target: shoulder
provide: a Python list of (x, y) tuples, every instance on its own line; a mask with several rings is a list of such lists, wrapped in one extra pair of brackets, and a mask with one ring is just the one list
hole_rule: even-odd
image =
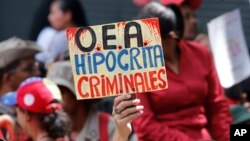
[(180, 42), (180, 46), (181, 46), (188, 50), (194, 51), (198, 53), (203, 53), (207, 54), (211, 52), (209, 51), (208, 47), (205, 46), (201, 44), (194, 41), (187, 41), (183, 40), (181, 41)]
[(54, 39), (53, 42), (56, 43), (60, 44), (61, 45), (67, 45), (67, 40), (66, 33), (63, 29), (62, 31), (60, 31), (56, 34)]
[(44, 37), (50, 36), (54, 36), (57, 32), (56, 30), (51, 27), (46, 27), (42, 29), (38, 36), (38, 39)]
[(57, 30), (49, 26), (48, 26), (44, 28), (43, 28), (41, 32), (50, 33), (56, 33), (57, 31)]
[(59, 45), (59, 47), (63, 48), (67, 47), (67, 43), (66, 32), (64, 31), (59, 31), (54, 37), (53, 41), (52, 42), (52, 48), (53, 46), (58, 47)]
[(57, 36), (60, 37), (64, 37), (65, 39), (66, 35), (66, 31), (64, 30), (62, 30), (58, 32)]
[(41, 46), (45, 48), (47, 48), (56, 35), (57, 33), (58, 32), (54, 29), (50, 27), (46, 27), (42, 29), (37, 38), (36, 42)]
[(207, 49), (209, 48), (199, 43), (193, 41), (189, 41), (181, 40), (179, 44), (181, 48), (181, 50), (183, 50), (194, 57), (194, 58), (197, 57), (200, 59), (204, 58), (205, 59), (210, 59), (211, 55), (211, 53), (209, 49)]

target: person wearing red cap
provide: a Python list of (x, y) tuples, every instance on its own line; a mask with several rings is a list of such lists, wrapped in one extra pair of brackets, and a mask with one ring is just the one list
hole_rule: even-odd
[(181, 11), (184, 18), (185, 28), (184, 32), (183, 39), (189, 40), (193, 40), (197, 37), (198, 33), (198, 20), (195, 14), (195, 12), (200, 6), (202, 2), (202, 0), (162, 0), (161, 3), (161, 4), (165, 5), (174, 4), (179, 6)]
[(220, 84), (213, 62), (212, 57), (208, 49), (194, 42), (182, 40), (184, 25), (181, 12), (178, 6), (174, 5), (163, 6), (158, 3), (150, 3), (143, 8), (138, 18), (146, 18), (157, 17), (159, 20), (163, 51), (166, 64), (166, 68), (169, 88), (165, 90), (136, 94), (144, 107), (143, 114), (132, 122), (132, 124), (140, 141), (202, 141), (206, 140), (229, 141), (229, 127), (232, 122), (232, 118), (230, 113), (229, 106), (225, 98), (224, 91)]
[(16, 104), (15, 108), (17, 116), (17, 120), (23, 130), (30, 136), (32, 140), (37, 141), (51, 141), (55, 140), (59, 138), (63, 138), (69, 133), (70, 129), (70, 122), (69, 118), (66, 113), (62, 111), (62, 106), (58, 99), (61, 99), (60, 95), (60, 91), (56, 85), (52, 82), (47, 79), (43, 79), (38, 77), (31, 77), (22, 82), (17, 91), (12, 96), (8, 96), (16, 101), (12, 104)]

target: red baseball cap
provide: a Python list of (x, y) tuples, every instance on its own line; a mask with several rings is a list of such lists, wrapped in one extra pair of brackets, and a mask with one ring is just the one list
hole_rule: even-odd
[(62, 104), (57, 101), (61, 99), (61, 94), (59, 88), (51, 81), (45, 78), (35, 77), (31, 77), (22, 82), (18, 89), (16, 93), (16, 103), (19, 107), (23, 109), (34, 113), (43, 114), (47, 114), (51, 113), (55, 110), (58, 110), (62, 108)]
[(142, 7), (149, 3), (150, 2), (152, 1), (150, 0), (133, 0), (133, 3), (137, 6)]
[(185, 2), (186, 1), (189, 6), (193, 9), (195, 10), (199, 8), (202, 2), (202, 0), (161, 0), (161, 4), (166, 5), (170, 4), (174, 4), (179, 6), (183, 4), (183, 2)]

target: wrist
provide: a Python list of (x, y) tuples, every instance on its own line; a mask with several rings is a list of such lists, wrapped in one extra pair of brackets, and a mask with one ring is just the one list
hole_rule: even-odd
[(118, 135), (117, 141), (128, 141), (128, 136), (122, 136)]
[(112, 141), (128, 141), (129, 134), (127, 135), (128, 134), (124, 135), (126, 134), (120, 134), (117, 130), (115, 131), (114, 140)]

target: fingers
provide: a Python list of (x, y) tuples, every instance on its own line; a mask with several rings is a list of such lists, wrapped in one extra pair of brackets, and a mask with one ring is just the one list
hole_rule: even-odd
[(140, 105), (140, 106), (131, 107), (124, 110), (119, 114), (119, 118), (122, 119), (128, 117), (130, 115), (135, 114), (139, 112), (140, 113), (143, 109), (144, 107)]
[(142, 115), (143, 111), (141, 110), (137, 111), (137, 112), (124, 117), (124, 118), (121, 119), (120, 116), (119, 118), (119, 114), (117, 118), (119, 119), (120, 118), (120, 120), (117, 122), (120, 122), (126, 124), (131, 123), (133, 120), (141, 115)]
[[(114, 116), (118, 119), (120, 120), (121, 119), (130, 117), (132, 115), (136, 115), (138, 113), (142, 113), (142, 111), (144, 108), (144, 106), (140, 105), (139, 106), (140, 100), (138, 99), (132, 99), (134, 100), (119, 101), (119, 104), (116, 106), (114, 106), (113, 115)], [(119, 99), (125, 98), (127, 97), (123, 97)]]
[(115, 108), (120, 110), (121, 112), (125, 109), (130, 107), (138, 105), (140, 102), (140, 100), (139, 99), (135, 99), (133, 100), (129, 100), (120, 102)]
[(116, 107), (121, 101), (125, 101), (130, 99), (131, 97), (131, 95), (127, 94), (123, 95), (121, 95), (115, 98), (113, 107)]
[(139, 105), (140, 101), (139, 99), (130, 99), (132, 98), (131, 95), (121, 95), (117, 97), (116, 97), (114, 101), (113, 110), (113, 115), (115, 118), (117, 120), (121, 122), (130, 122), (135, 118), (139, 116), (144, 112), (142, 111), (144, 107), (141, 105)]

